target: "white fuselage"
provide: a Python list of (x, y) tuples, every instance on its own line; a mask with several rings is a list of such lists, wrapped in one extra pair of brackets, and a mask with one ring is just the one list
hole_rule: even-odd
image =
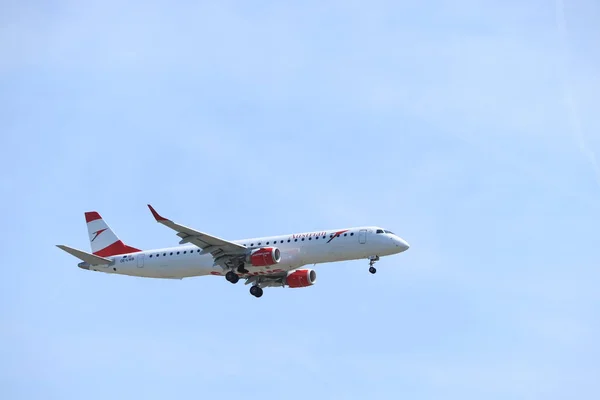
[[(248, 273), (243, 276), (267, 275), (296, 269), (305, 265), (361, 259), (376, 256), (385, 256), (399, 253), (408, 249), (408, 244), (401, 238), (390, 232), (374, 226), (320, 231), (232, 241), (251, 249), (257, 249), (263, 247), (277, 247), (281, 252), (281, 259), (279, 263), (265, 267), (257, 267), (247, 264)], [(79, 266), (96, 271), (142, 277), (181, 279), (188, 277), (207, 275), (225, 275), (226, 271), (215, 263), (212, 254), (205, 254), (195, 245), (183, 245), (181, 246), (150, 250), (109, 257), (113, 261), (110, 265), (98, 266)]]

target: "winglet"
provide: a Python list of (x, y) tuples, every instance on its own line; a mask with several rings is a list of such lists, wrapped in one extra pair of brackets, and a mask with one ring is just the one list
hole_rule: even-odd
[(153, 215), (157, 222), (166, 221), (168, 221), (169, 220), (163, 217), (159, 214), (156, 211), (149, 203), (148, 206)]

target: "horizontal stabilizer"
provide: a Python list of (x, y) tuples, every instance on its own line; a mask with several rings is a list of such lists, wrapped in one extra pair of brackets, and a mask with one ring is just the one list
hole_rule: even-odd
[(98, 256), (76, 249), (63, 245), (57, 245), (57, 247), (63, 250), (79, 259), (92, 265), (105, 265), (109, 264), (113, 261), (110, 259)]

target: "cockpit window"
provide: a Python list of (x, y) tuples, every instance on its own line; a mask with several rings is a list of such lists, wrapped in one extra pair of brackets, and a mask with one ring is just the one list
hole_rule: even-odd
[(381, 229), (377, 229), (376, 233), (379, 234), (383, 234), (384, 232), (385, 231)]
[(394, 234), (394, 233), (388, 230), (385, 230), (385, 233), (390, 234)]

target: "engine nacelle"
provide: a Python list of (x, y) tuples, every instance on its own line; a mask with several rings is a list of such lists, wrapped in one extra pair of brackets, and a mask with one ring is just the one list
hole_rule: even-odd
[(260, 267), (269, 266), (279, 263), (281, 260), (281, 253), (279, 249), (274, 247), (263, 247), (265, 248), (260, 248), (253, 251), (251, 253), (247, 258), (247, 262), (249, 262), (252, 266), (256, 267)]
[(316, 281), (316, 272), (311, 269), (304, 269), (302, 270), (297, 270), (289, 272), (286, 279), (287, 285), (291, 288), (305, 287), (313, 285)]

